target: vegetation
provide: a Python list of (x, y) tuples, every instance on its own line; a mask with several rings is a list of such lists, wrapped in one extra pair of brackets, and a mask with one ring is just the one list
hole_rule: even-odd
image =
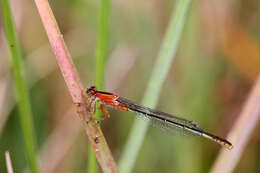
[[(9, 152), (14, 172), (22, 172), (29, 168), (32, 173), (42, 169), (48, 172), (98, 172), (93, 157), (97, 154), (100, 171), (117, 170), (117, 166), (124, 172), (216, 172), (220, 171), (225, 172), (259, 172), (259, 160), (256, 130), (260, 109), (259, 82), (260, 57), (258, 21), (259, 12), (256, 0), (246, 2), (236, 1), (232, 5), (227, 2), (185, 1), (113, 1), (103, 0), (98, 3), (94, 1), (49, 1), (51, 9), (41, 12), (43, 4), (49, 6), (48, 1), (35, 0), (36, 6), (31, 2), (12, 1), (12, 10), (8, 9), (8, 0), (1, 0), (1, 19), (4, 33), (0, 36), (0, 162), (5, 164), (5, 153)], [(199, 138), (168, 134), (140, 123), (135, 125), (135, 114), (108, 108), (111, 118), (98, 124), (92, 121), (81, 121), (75, 110), (75, 103), (84, 101), (82, 95), (83, 89), (94, 84), (105, 91), (113, 92), (137, 102), (179, 116), (196, 121), (206, 130), (220, 136), (228, 138), (234, 144), (234, 149), (227, 151), (214, 143)], [(0, 164), (0, 172), (7, 172), (6, 165)], [(92, 156), (89, 156), (89, 148), (95, 146)], [(101, 123), (105, 139), (99, 129)], [(16, 95), (17, 107), (12, 95)], [(84, 127), (88, 133), (83, 133)], [(13, 24), (11, 15), (15, 19)], [(64, 62), (70, 65), (66, 67)]]

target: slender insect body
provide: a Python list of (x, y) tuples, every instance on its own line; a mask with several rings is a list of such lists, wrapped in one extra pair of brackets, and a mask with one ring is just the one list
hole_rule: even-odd
[(225, 139), (219, 137), (204, 131), (195, 121), (189, 120), (166, 113), (159, 111), (143, 106), (124, 98), (118, 96), (118, 95), (111, 93), (96, 90), (96, 87), (92, 86), (87, 91), (88, 96), (89, 94), (90, 99), (90, 103), (94, 102), (94, 113), (96, 109), (96, 102), (100, 102), (100, 108), (104, 119), (110, 116), (104, 105), (121, 110), (130, 111), (145, 117), (155, 124), (157, 124), (164, 128), (169, 129), (174, 129), (174, 130), (178, 129), (195, 135), (204, 137), (213, 141), (229, 149), (233, 149), (233, 145)]

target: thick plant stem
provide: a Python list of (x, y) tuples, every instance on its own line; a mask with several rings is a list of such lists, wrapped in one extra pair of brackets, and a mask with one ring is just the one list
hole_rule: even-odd
[[(51, 45), (64, 78), (74, 103), (84, 103), (86, 102), (79, 78), (78, 77), (77, 73), (63, 39), (62, 34), (61, 34), (54, 16), (47, 0), (35, 0), (36, 5), (49, 39)], [(103, 172), (118, 172), (117, 166), (114, 160), (106, 142), (102, 132), (99, 126), (93, 118), (91, 118), (91, 114), (83, 108), (79, 107), (79, 113), (84, 117), (82, 120), (87, 134), (94, 151), (95, 151), (96, 157)]]

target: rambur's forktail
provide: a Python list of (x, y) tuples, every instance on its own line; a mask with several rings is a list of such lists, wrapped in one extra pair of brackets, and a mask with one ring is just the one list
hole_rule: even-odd
[(106, 114), (109, 119), (110, 115), (109, 113), (106, 109), (105, 105), (110, 107), (115, 108), (122, 110), (134, 112), (138, 114), (143, 115), (147, 118), (164, 126), (167, 126), (167, 128), (179, 129), (184, 131), (195, 135), (204, 137), (213, 141), (229, 149), (233, 149), (233, 145), (230, 142), (225, 139), (209, 133), (204, 131), (196, 122), (182, 118), (166, 113), (145, 107), (112, 93), (100, 91), (94, 86), (91, 86), (91, 87), (87, 89), (86, 93), (89, 97), (89, 101), (90, 105), (94, 104), (94, 115), (96, 111), (96, 102), (99, 102), (101, 111), (103, 116), (103, 120), (106, 119)]

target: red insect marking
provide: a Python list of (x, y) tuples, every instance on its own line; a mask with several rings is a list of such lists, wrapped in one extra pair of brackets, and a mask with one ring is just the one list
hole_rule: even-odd
[(97, 90), (96, 86), (92, 86), (88, 89), (87, 89), (86, 93), (89, 97), (90, 104), (94, 103), (94, 114), (96, 111), (96, 102), (100, 102), (100, 109), (102, 113), (103, 119), (104, 120), (105, 120), (107, 115), (108, 119), (110, 117), (109, 113), (104, 105), (108, 106), (122, 110), (134, 112), (142, 115), (154, 121), (155, 122), (160, 122), (157, 124), (161, 124), (163, 121), (167, 127), (167, 128), (176, 130), (176, 128), (184, 131), (190, 133), (206, 138), (218, 143), (223, 146), (224, 146), (229, 149), (232, 149), (233, 145), (228, 141), (225, 139), (209, 133), (204, 131), (198, 124), (193, 121), (182, 118), (169, 114), (159, 111), (143, 106), (124, 98), (118, 96), (118, 95), (111, 93)]
[(115, 108), (127, 111), (129, 111), (129, 108), (127, 106), (119, 104), (120, 105), (115, 106)]
[[(94, 102), (98, 101), (100, 104), (100, 108), (104, 121), (106, 118), (106, 114), (109, 119), (110, 115), (105, 106), (104, 105), (110, 106), (119, 109), (129, 111), (129, 108), (125, 105), (120, 104), (117, 100), (118, 97), (119, 99), (119, 96), (115, 94), (110, 93), (101, 91), (98, 91), (96, 87), (95, 86), (91, 86), (86, 92), (86, 93), (90, 98), (94, 98), (95, 101)], [(94, 103), (94, 115), (96, 112), (96, 103)]]
[(118, 97), (117, 95), (113, 94), (96, 93), (96, 95), (95, 95), (100, 101), (101, 102), (100, 107), (103, 117), (104, 120), (106, 118), (105, 113), (109, 119), (110, 115), (103, 104), (119, 109), (129, 111), (128, 107), (124, 105), (119, 104), (116, 100)]

